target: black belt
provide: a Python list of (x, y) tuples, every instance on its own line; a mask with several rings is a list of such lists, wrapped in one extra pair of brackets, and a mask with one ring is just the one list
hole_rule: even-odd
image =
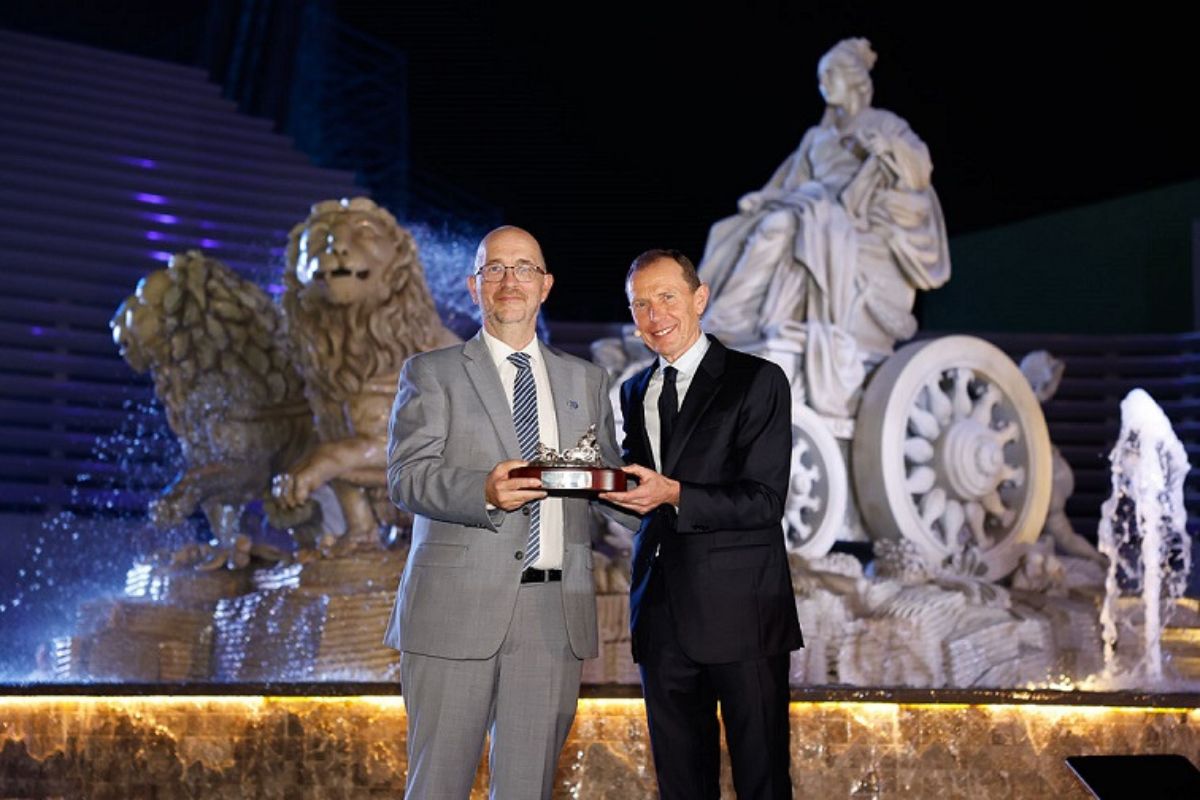
[(562, 571), (558, 569), (543, 570), (531, 567), (523, 570), (520, 579), (520, 584), (533, 583), (558, 582), (562, 580)]

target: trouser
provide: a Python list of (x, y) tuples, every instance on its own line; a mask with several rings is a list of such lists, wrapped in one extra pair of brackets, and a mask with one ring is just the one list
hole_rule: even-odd
[(715, 800), (719, 799), (720, 728), (716, 714), (719, 703), (738, 799), (791, 798), (789, 699), (789, 653), (722, 664), (701, 664), (690, 659), (678, 644), (661, 568), (652, 573), (638, 621), (638, 651), (649, 730), (660, 796), (668, 800)]
[(406, 795), (410, 800), (469, 798), (486, 735), (490, 734), (489, 768), (491, 797), (505, 800), (551, 797), (558, 757), (574, 718), (583, 662), (570, 649), (563, 612), (561, 582), (522, 584), (511, 624), (499, 651), (491, 658), (476, 660), (448, 659), (406, 652), (401, 656), (401, 676), (408, 720), (408, 773)]

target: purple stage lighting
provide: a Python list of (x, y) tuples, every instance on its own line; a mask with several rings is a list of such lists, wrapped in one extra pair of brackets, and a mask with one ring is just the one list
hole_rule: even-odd
[(151, 159), (128, 156), (118, 156), (117, 160), (128, 165), (134, 166), (147, 169), (153, 169), (157, 167), (157, 162)]

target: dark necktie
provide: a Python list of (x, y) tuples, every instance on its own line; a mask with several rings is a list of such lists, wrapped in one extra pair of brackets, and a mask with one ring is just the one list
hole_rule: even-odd
[(658, 400), (658, 408), (660, 427), (660, 458), (659, 471), (665, 473), (665, 465), (668, 459), (668, 449), (678, 414), (679, 406), (676, 385), (677, 369), (671, 366), (665, 366), (663, 374), (663, 384), (661, 393)]
[[(508, 359), (517, 369), (513, 393), (513, 418), (522, 458), (529, 461), (536, 457), (539, 441), (539, 430), (536, 387), (530, 364), (530, 356), (522, 351), (509, 354)], [(529, 536), (523, 564), (527, 567), (535, 561), (540, 553), (540, 501), (531, 503)]]

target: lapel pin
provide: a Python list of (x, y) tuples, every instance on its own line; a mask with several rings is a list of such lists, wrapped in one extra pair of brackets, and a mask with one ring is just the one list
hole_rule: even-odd
[(574, 409), (572, 410), (578, 409), (578, 405), (577, 401), (573, 400), (569, 400), (568, 403), (569, 408)]

